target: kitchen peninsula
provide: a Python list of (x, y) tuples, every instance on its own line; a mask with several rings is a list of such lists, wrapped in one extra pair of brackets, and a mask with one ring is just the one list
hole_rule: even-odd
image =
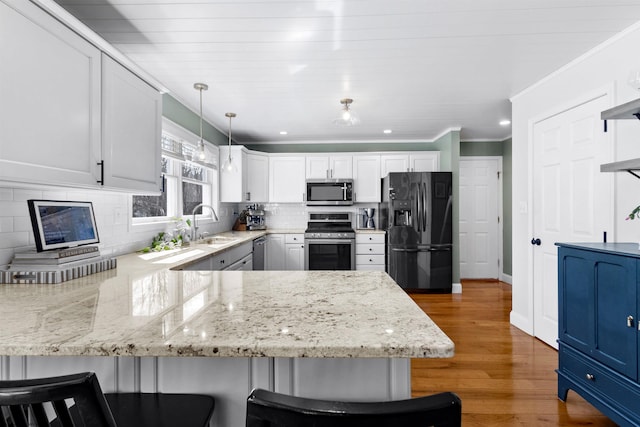
[[(96, 371), (105, 391), (135, 391), (197, 392), (213, 395), (218, 400), (212, 426), (244, 426), (244, 403), (250, 389), (258, 387), (305, 396), (359, 400), (410, 398), (410, 358), (453, 356), (454, 344), (384, 272), (350, 271), (182, 271), (175, 269), (226, 248), (212, 245), (194, 245), (178, 250), (147, 254), (131, 254), (118, 257), (118, 268), (55, 285), (0, 285), (0, 374), (2, 378), (37, 377), (89, 370)], [(234, 245), (265, 232), (251, 232)]]

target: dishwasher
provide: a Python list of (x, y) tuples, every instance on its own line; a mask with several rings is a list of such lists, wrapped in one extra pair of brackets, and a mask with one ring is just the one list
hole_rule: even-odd
[(265, 248), (266, 238), (263, 236), (253, 240), (253, 270), (265, 270)]

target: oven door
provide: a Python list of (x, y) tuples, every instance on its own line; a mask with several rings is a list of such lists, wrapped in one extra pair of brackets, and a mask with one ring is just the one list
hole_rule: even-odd
[(355, 239), (305, 239), (305, 270), (355, 270)]

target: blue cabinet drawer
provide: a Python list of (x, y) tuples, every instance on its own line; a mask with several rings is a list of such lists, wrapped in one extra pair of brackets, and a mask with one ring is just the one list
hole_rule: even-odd
[(640, 385), (631, 381), (626, 377), (618, 373), (595, 360), (590, 358), (568, 346), (560, 342), (559, 353), (559, 374), (563, 375), (578, 386), (574, 389), (584, 397), (589, 398), (582, 393), (581, 389), (594, 396), (606, 406), (616, 407), (615, 411), (623, 418), (617, 419), (609, 414), (614, 421), (621, 423), (624, 419), (633, 425), (640, 425)]

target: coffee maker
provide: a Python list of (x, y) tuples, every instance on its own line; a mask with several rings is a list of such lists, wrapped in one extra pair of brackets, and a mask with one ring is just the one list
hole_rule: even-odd
[(246, 218), (247, 230), (265, 230), (266, 228), (264, 206), (256, 204), (252, 204), (247, 206), (246, 213)]
[(365, 229), (375, 229), (375, 208), (361, 208), (359, 216), (360, 220), (360, 227), (358, 228)]

